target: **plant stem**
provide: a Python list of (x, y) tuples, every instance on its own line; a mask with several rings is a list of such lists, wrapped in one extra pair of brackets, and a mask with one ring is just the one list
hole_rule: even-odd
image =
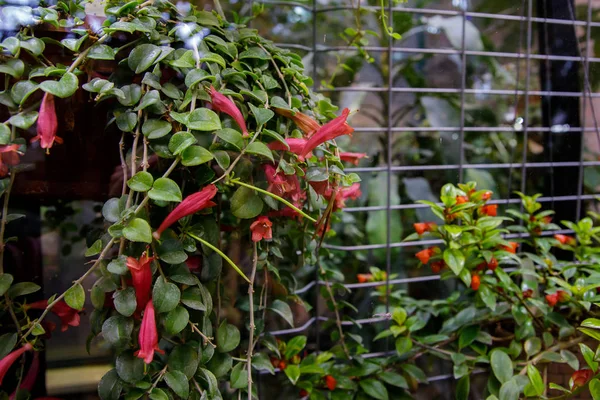
[[(169, 168), (163, 175), (162, 177), (165, 178), (169, 176), (171, 172), (175, 169), (180, 160), (180, 158), (179, 157), (174, 160), (174, 161)], [(142, 201), (136, 208), (133, 213), (136, 214), (147, 204), (150, 199), (147, 195), (146, 195)]]
[(249, 329), (249, 339), (247, 355), (248, 400), (252, 400), (252, 360), (254, 344), (254, 333), (255, 329), (254, 312), (254, 302), (253, 298), (254, 290), (254, 284), (258, 260), (257, 246), (257, 242), (254, 242), (253, 251), (252, 267), (248, 289), (249, 309), (249, 316), (250, 320)]
[(73, 283), (68, 290), (64, 292), (55, 298), (54, 301), (47, 305), (41, 316), (36, 319), (32, 325), (26, 332), (23, 336), (22, 340), (26, 339), (32, 332), (34, 330), (36, 323), (40, 323), (54, 306), (65, 297), (67, 291), (70, 289), (80, 284), (97, 268), (101, 261), (105, 258), (107, 253), (116, 241), (113, 237), (103, 249), (98, 258), (90, 268), (79, 278), (75, 281)]
[(312, 222), (317, 222), (316, 220), (308, 215), (288, 201), (272, 193), (254, 186), (240, 181), (237, 179), (232, 179), (228, 181), (233, 183), (252, 189), (261, 193), (269, 196), (281, 202), (294, 210)]
[(101, 37), (94, 43), (87, 48), (82, 52), (79, 55), (76, 59), (71, 65), (67, 71), (68, 72), (72, 72), (76, 69), (78, 65), (82, 63), (91, 49), (95, 46), (101, 44), (108, 39), (109, 35), (106, 34)]
[[(247, 146), (242, 149), (240, 153), (227, 169), (224, 172), (220, 177), (214, 180), (211, 184), (214, 184), (218, 182), (228, 176), (233, 170), (243, 155), (245, 154), (247, 147), (251, 145), (256, 139), (259, 136), (260, 130), (258, 130), (249, 142)], [(216, 134), (215, 137), (216, 139)]]
[(187, 235), (207, 246), (221, 256), (237, 273), (249, 283), (250, 283), (250, 280), (232, 260), (219, 249), (208, 242), (197, 236), (193, 234), (188, 232)]
[(557, 350), (568, 349), (584, 340), (584, 336), (580, 336), (568, 342), (561, 342), (553, 346), (542, 352), (535, 357), (529, 361), (525, 363), (525, 365), (519, 374), (524, 376), (527, 372), (527, 366), (536, 364), (544, 357), (545, 353), (552, 352)]
[(341, 321), (341, 319), (338, 308), (337, 303), (335, 299), (334, 294), (329, 281), (325, 276), (325, 272), (321, 267), (321, 274), (325, 277), (323, 278), (327, 290), (332, 302), (336, 319), (336, 323), (340, 337), (340, 341), (344, 352), (347, 358), (351, 359), (350, 355), (345, 342), (345, 338)]
[(225, 20), (225, 15), (222, 7), (220, 3), (220, 0), (213, 0), (213, 1), (215, 8), (215, 9), (220, 16)]
[(268, 51), (259, 43), (257, 43), (258, 46), (269, 55), (271, 62), (273, 65), (278, 75), (284, 86), (285, 91), (288, 99), (288, 104), (291, 108), (292, 100), (292, 96), (284, 76), (283, 75), (276, 62), (272, 56), (269, 51)]
[(207, 337), (194, 323), (190, 322), (189, 323), (193, 331), (199, 334), (203, 339), (206, 345), (207, 343), (209, 344), (216, 348), (216, 346), (211, 340), (212, 338)]
[(5, 247), (4, 236), (7, 223), (8, 209), (9, 204), (10, 196), (15, 179), (16, 173), (15, 171), (11, 171), (11, 174), (8, 187), (7, 188), (4, 197), (4, 201), (2, 210), (2, 214), (0, 222), (0, 274), (4, 274), (4, 259)]

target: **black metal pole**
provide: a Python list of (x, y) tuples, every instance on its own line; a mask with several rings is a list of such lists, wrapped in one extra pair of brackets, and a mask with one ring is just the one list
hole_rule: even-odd
[[(571, 132), (569, 128), (581, 128), (580, 103), (581, 99), (577, 97), (541, 97), (543, 126), (552, 128), (544, 137), (545, 150), (544, 157), (548, 162), (580, 161), (582, 156), (581, 151), (582, 132)], [(581, 63), (572, 61), (541, 60), (539, 77), (542, 91), (550, 91), (581, 92)], [(580, 57), (579, 46), (574, 25), (566, 24), (538, 23), (539, 54)], [(551, 196), (571, 195), (578, 192), (578, 167), (549, 168), (544, 178), (545, 185), (544, 194)], [(537, 16), (543, 18), (574, 20), (575, 0), (537, 0)], [(555, 220), (575, 220), (577, 203), (573, 202), (556, 202), (553, 206), (556, 212)]]

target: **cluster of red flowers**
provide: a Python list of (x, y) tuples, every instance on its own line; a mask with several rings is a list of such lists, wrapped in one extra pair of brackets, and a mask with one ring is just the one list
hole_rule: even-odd
[(563, 303), (569, 301), (570, 297), (568, 293), (562, 290), (559, 290), (555, 293), (546, 295), (545, 297), (547, 302), (550, 307), (554, 307), (557, 303)]
[(429, 262), (430, 258), (434, 256), (435, 255), (440, 253), (440, 249), (436, 246), (437, 247), (430, 247), (426, 249), (416, 253), (416, 257), (422, 264), (426, 264)]

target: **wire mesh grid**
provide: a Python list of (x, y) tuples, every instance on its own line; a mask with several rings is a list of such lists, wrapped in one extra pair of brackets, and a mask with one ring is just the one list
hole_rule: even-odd
[[(392, 107), (387, 107), (387, 124), (376, 126), (355, 126), (355, 133), (370, 135), (384, 135), (385, 158), (379, 165), (347, 168), (347, 171), (362, 174), (386, 174), (385, 204), (346, 207), (342, 212), (358, 215), (373, 212), (386, 212), (385, 239), (384, 243), (324, 244), (329, 250), (346, 252), (385, 251), (386, 289), (388, 295), (394, 286), (436, 281), (440, 279), (439, 275), (420, 276), (392, 279), (394, 249), (439, 244), (438, 240), (421, 240), (417, 242), (392, 241), (391, 229), (394, 222), (392, 212), (398, 210), (419, 210), (428, 206), (411, 201), (401, 204), (393, 204), (392, 176), (425, 172), (453, 173), (455, 182), (463, 181), (467, 170), (493, 171), (506, 174), (507, 180), (501, 198), (493, 200), (491, 204), (517, 207), (521, 199), (510, 194), (515, 190), (531, 194), (530, 181), (542, 178), (550, 182), (545, 185), (546, 194), (537, 200), (553, 207), (562, 204), (574, 210), (574, 219), (579, 219), (585, 212), (586, 202), (598, 198), (593, 188), (585, 190), (584, 180), (586, 168), (600, 167), (600, 161), (583, 159), (589, 147), (600, 148), (600, 137), (594, 99), (600, 97), (591, 84), (590, 70), (600, 59), (592, 54), (592, 30), (600, 27), (600, 22), (594, 21), (594, 5), (592, 0), (540, 0), (534, 5), (533, 0), (521, 0), (512, 14), (469, 11), (464, 1), (461, 8), (422, 8), (395, 5), (393, 0), (386, 1), (385, 11), (391, 27), (398, 12), (417, 18), (439, 16), (446, 18), (460, 18), (460, 40), (458, 48), (434, 48), (423, 45), (411, 47), (387, 37), (387, 46), (366, 46), (363, 50), (375, 54), (383, 54), (389, 72), (393, 70), (396, 56), (440, 56), (457, 57), (460, 66), (459, 87), (404, 87), (397, 84), (392, 73), (378, 86), (349, 86), (323, 87), (318, 80), (319, 61), (329, 53), (357, 51), (353, 46), (319, 45), (319, 16), (355, 10), (356, 1), (348, 0), (339, 5), (323, 6), (316, 0), (304, 2), (262, 0), (265, 5), (276, 7), (296, 7), (311, 14), (312, 46), (295, 43), (277, 43), (283, 47), (304, 51), (313, 56), (311, 70), (315, 91), (329, 94), (352, 93), (378, 93), (386, 96), (389, 106), (402, 95), (423, 95), (454, 96), (459, 110), (458, 124), (449, 126), (405, 125), (392, 123)], [(440, 134), (445, 132), (457, 134), (458, 163), (394, 164), (394, 138), (407, 133), (418, 135)], [(515, 51), (495, 51), (488, 46), (483, 50), (469, 49), (466, 43), (468, 26), (473, 20), (491, 20), (518, 24), (518, 40)], [(504, 96), (511, 99), (512, 107), (517, 111), (519, 103), (524, 103), (521, 113), (515, 112), (511, 120), (497, 126), (471, 125), (467, 122), (467, 96)], [(514, 89), (475, 87), (468, 79), (467, 66), (472, 58), (511, 60), (516, 67)], [(516, 144), (511, 146), (510, 162), (469, 162), (465, 149), (469, 144), (465, 137), (470, 134), (484, 135), (495, 134), (512, 135), (521, 145), (520, 155)], [(319, 303), (319, 286), (325, 285), (317, 272), (311, 282), (296, 291), (297, 295), (313, 298), (314, 314), (302, 325), (294, 328), (268, 332), (275, 336), (314, 333), (318, 352), (320, 350), (321, 324), (329, 320)], [(550, 75), (556, 64), (576, 69), (579, 79), (570, 83), (572, 90), (554, 89), (551, 83), (564, 78)], [(568, 53), (552, 48), (555, 42), (565, 38), (552, 36), (554, 27), (570, 30), (577, 43)], [(566, 123), (557, 118), (556, 102), (570, 100), (577, 103), (577, 116)], [(575, 156), (572, 160), (556, 159), (562, 150), (553, 141), (566, 135), (578, 146)], [(531, 135), (545, 135), (544, 161), (531, 160), (529, 140)], [(389, 322), (389, 294), (386, 303), (386, 314), (341, 323), (345, 327)], [(558, 190), (555, 177), (565, 175), (574, 182), (567, 191)], [(380, 286), (381, 282), (344, 284), (345, 288), (367, 290)], [(430, 382), (452, 379), (452, 373), (428, 377)], [(533, 122), (532, 113), (535, 109), (546, 116), (545, 120)], [(384, 351), (366, 354), (365, 358), (389, 355), (389, 345)], [(540, 84), (538, 89), (538, 76), (534, 71), (534, 63), (539, 63)], [(362, 4), (363, 9), (378, 11), (378, 7)], [(538, 35), (538, 52), (534, 51), (534, 35)], [(507, 238), (523, 237), (525, 234), (507, 234)], [(573, 233), (568, 229), (545, 234)], [(577, 16), (577, 8), (585, 11), (583, 17)], [(443, 1), (431, 1), (436, 6)]]

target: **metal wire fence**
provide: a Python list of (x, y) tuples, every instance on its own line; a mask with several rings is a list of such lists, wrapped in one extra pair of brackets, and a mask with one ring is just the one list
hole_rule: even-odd
[[(428, 7), (415, 7), (412, 1), (397, 6), (393, 0), (386, 1), (386, 17), (392, 27), (398, 14), (422, 23), (424, 18), (458, 19), (453, 35), (460, 39), (451, 44), (431, 46), (422, 40), (410, 43), (385, 36), (388, 45), (367, 45), (362, 48), (376, 57), (379, 69), (395, 70), (397, 60), (413, 57), (450, 57), (460, 67), (455, 86), (407, 85), (390, 73), (376, 85), (364, 85), (354, 82), (349, 85), (325, 86), (321, 82), (320, 70), (329, 55), (356, 52), (356, 48), (325, 39), (321, 42), (323, 28), (319, 22), (326, 16), (343, 21), (361, 2), (348, 0), (335, 4), (313, 0), (302, 2), (262, 0), (267, 7), (284, 7), (310, 15), (311, 43), (279, 43), (279, 45), (306, 52), (312, 59), (310, 70), (314, 81), (314, 90), (335, 96), (349, 93), (365, 95), (379, 94), (387, 103), (382, 120), (386, 124), (374, 125), (354, 124), (357, 135), (381, 138), (383, 150), (376, 165), (352, 167), (346, 170), (360, 175), (385, 174), (386, 181), (383, 204), (346, 207), (343, 212), (358, 216), (380, 211), (386, 213), (385, 240), (381, 243), (327, 243), (323, 246), (333, 251), (352, 252), (385, 251), (382, 268), (387, 271), (386, 288), (439, 280), (439, 275), (389, 278), (397, 270), (393, 259), (394, 249), (438, 244), (436, 240), (405, 242), (393, 240), (391, 233), (393, 224), (402, 223), (393, 212), (414, 212), (428, 207), (405, 197), (401, 204), (391, 201), (397, 191), (392, 178), (439, 173), (454, 182), (464, 181), (467, 171), (483, 171), (504, 177), (497, 198), (490, 203), (508, 207), (517, 207), (521, 200), (511, 193), (515, 190), (530, 193), (543, 189), (545, 195), (538, 200), (556, 209), (558, 219), (580, 219), (597, 195), (595, 184), (586, 184), (586, 173), (592, 176), (600, 165), (596, 155), (600, 147), (600, 137), (594, 99), (600, 98), (595, 83), (595, 67), (600, 61), (600, 57), (594, 57), (593, 38), (600, 38), (600, 21), (595, 20), (597, 2), (565, 0), (521, 0), (503, 12), (476, 11), (481, 2), (455, 1), (450, 4), (441, 0), (424, 2)], [(453, 100), (458, 117), (452, 125), (430, 124), (422, 119), (416, 123), (394, 122), (392, 105), (404, 100), (404, 96), (421, 96), (425, 95)], [(395, 158), (396, 140), (407, 135), (430, 137), (446, 133), (453, 134), (453, 145), (447, 149), (457, 151), (453, 162), (437, 159), (421, 162), (402, 163)], [(313, 296), (313, 314), (302, 326), (269, 332), (275, 336), (313, 333), (318, 338), (321, 334), (320, 325), (329, 319), (319, 305), (319, 287), (325, 284), (316, 273), (314, 280), (294, 293), (301, 296)], [(472, 62), (478, 60), (512, 66), (513, 81), (509, 88), (477, 85), (469, 72)], [(473, 148), (473, 139), (483, 135), (505, 135), (509, 158), (502, 163), (495, 160), (472, 161), (466, 150)], [(469, 120), (469, 108), (477, 99), (502, 98), (513, 111), (506, 120), (483, 124)], [(478, 50), (469, 44), (472, 26), (491, 24), (512, 24), (513, 42), (508, 46), (494, 46), (493, 39)], [(390, 316), (385, 315), (343, 321), (344, 327), (385, 322)], [(345, 284), (348, 290), (370, 290), (382, 282)], [(541, 153), (532, 151), (533, 135), (544, 144)], [(451, 373), (429, 377), (431, 382), (452, 378)], [(379, 8), (363, 1), (362, 8), (378, 13)], [(424, 35), (440, 34), (430, 27), (424, 28)], [(386, 355), (385, 351), (365, 355), (371, 357)], [(524, 236), (510, 233), (509, 238)], [(572, 233), (566, 229), (556, 233)], [(494, 47), (505, 47), (501, 52)]]

